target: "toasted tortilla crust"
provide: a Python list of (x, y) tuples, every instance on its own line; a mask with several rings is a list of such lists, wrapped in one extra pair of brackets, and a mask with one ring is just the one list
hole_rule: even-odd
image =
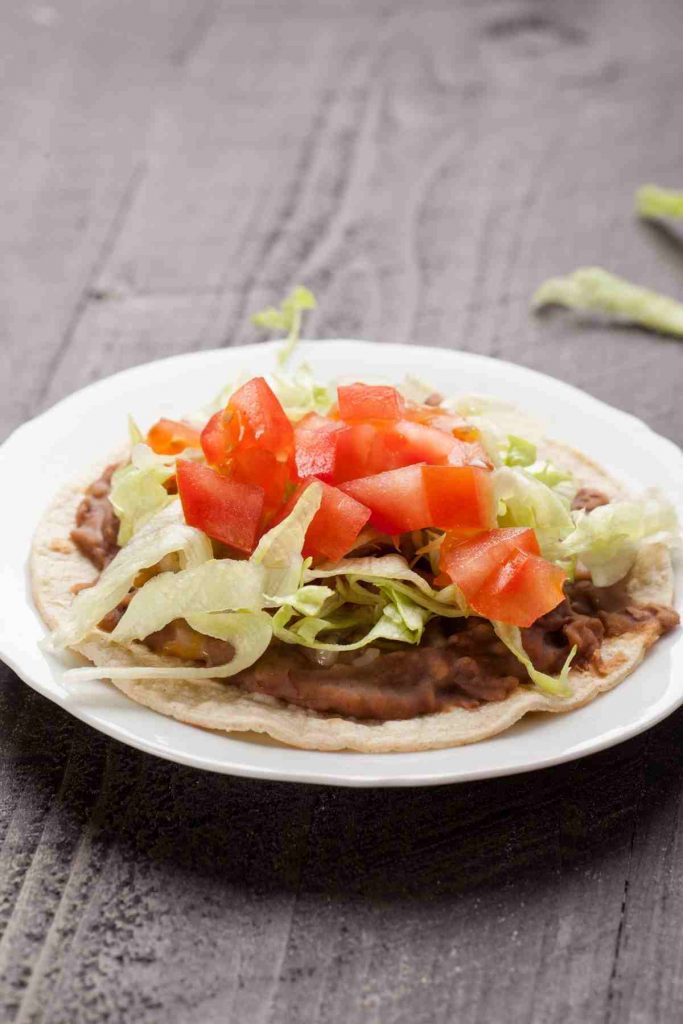
[[(131, 699), (165, 715), (193, 725), (221, 731), (263, 733), (290, 746), (318, 750), (351, 750), (373, 753), (426, 750), (473, 743), (505, 731), (528, 712), (568, 712), (589, 703), (601, 693), (612, 689), (633, 671), (658, 636), (655, 623), (604, 642), (600, 651), (603, 673), (571, 672), (572, 697), (558, 698), (522, 686), (503, 702), (485, 704), (475, 710), (459, 708), (402, 721), (367, 722), (311, 711), (265, 696), (245, 693), (227, 681), (115, 680), (114, 685)], [(34, 599), (45, 622), (53, 629), (61, 622), (73, 600), (72, 586), (97, 578), (97, 571), (68, 538), (85, 487), (112, 461), (111, 455), (101, 466), (93, 468), (82, 480), (63, 489), (49, 506), (35, 534), (30, 566)], [(673, 574), (669, 553), (663, 545), (652, 545), (642, 549), (628, 580), (628, 590), (634, 602), (671, 605), (673, 598)], [(115, 646), (97, 634), (75, 648), (97, 666), (178, 665), (177, 659), (158, 656), (141, 644)], [(621, 497), (624, 491), (597, 465), (574, 449), (549, 441), (546, 452), (584, 483), (597, 486), (612, 497)]]

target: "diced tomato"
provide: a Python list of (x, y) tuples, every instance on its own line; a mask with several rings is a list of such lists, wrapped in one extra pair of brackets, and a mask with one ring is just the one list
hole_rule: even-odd
[(521, 550), (539, 556), (540, 551), (535, 533), (531, 528), (507, 528), (487, 531), (463, 541), (460, 536), (447, 533), (443, 540), (440, 555), (440, 569), (448, 575), (452, 581), (458, 585), (470, 603), (487, 580), (503, 565)]
[(333, 421), (314, 413), (310, 413), (297, 423), (294, 428), (295, 457), (297, 474), (302, 479), (314, 476), (327, 481), (331, 480), (335, 475), (339, 435), (352, 429), (337, 421)]
[(396, 534), (423, 528), (431, 525), (431, 514), (426, 496), (421, 465), (415, 465), (377, 474), (363, 478), (349, 481), (340, 485), (340, 489), (371, 509), (372, 514), (370, 522), (380, 530), (390, 534)]
[(454, 438), (428, 425), (413, 422), (409, 420), (403, 420), (395, 425), (394, 430), (405, 441), (406, 455), (410, 460), (409, 464), (424, 462), (437, 465), (447, 463), (452, 450), (458, 443)]
[(337, 484), (350, 480), (369, 475), (374, 471), (371, 467), (372, 448), (377, 434), (377, 426), (370, 424), (353, 423), (336, 440), (336, 460), (332, 483)]
[(426, 495), (431, 514), (431, 525), (444, 529), (475, 530), (489, 530), (494, 523), (494, 497), (490, 474), (486, 469), (470, 466), (427, 466), (422, 469)]
[(454, 438), (452, 447), (449, 453), (448, 464), (457, 466), (466, 465), (478, 466), (489, 470), (493, 469), (493, 465), (481, 443), (477, 441), (465, 441)]
[(468, 441), (476, 441), (479, 437), (479, 431), (459, 415), (448, 411), (438, 406), (416, 405), (409, 405), (406, 409), (405, 418), (427, 425), (460, 439)]
[(397, 420), (402, 417), (405, 402), (395, 387), (355, 383), (348, 385), (341, 385), (337, 388), (340, 418), (346, 421), (371, 420)]
[(243, 552), (250, 552), (255, 548), (264, 508), (264, 492), (262, 487), (233, 480), (200, 463), (178, 460), (177, 465), (178, 488), (186, 523), (200, 529), (211, 537)]
[(225, 410), (220, 410), (211, 416), (201, 433), (201, 446), (207, 461), (212, 466), (221, 467), (227, 460), (231, 446), (225, 424), (226, 416)]
[(187, 448), (198, 448), (200, 444), (200, 432), (183, 422), (162, 418), (150, 428), (147, 437), (147, 442), (155, 453), (165, 455), (175, 455)]
[(531, 626), (536, 620), (557, 606), (564, 599), (563, 584), (567, 576), (562, 569), (545, 559), (520, 550), (495, 573), (494, 577), (483, 586), (471, 602), (473, 609), (488, 618), (521, 627)]
[(224, 468), (224, 473), (237, 482), (260, 486), (264, 493), (264, 514), (267, 520), (277, 511), (285, 500), (288, 485), (292, 480), (292, 465), (288, 462), (280, 462), (272, 452), (256, 447), (243, 449), (238, 446)]
[(563, 598), (563, 585), (566, 575), (562, 569), (540, 557), (537, 539), (533, 530), (520, 528), (492, 530), (465, 541), (446, 535), (441, 550), (440, 567), (460, 588), (474, 611), (486, 617), (522, 627), (531, 625), (539, 617), (558, 605)]
[[(302, 553), (307, 557), (322, 558), (336, 561), (341, 558), (353, 547), (357, 537), (370, 518), (370, 510), (352, 497), (339, 489), (318, 480), (322, 488), (321, 504), (308, 528)], [(277, 522), (281, 521), (291, 512), (301, 496), (313, 480), (309, 478), (301, 484), (278, 515)]]
[(257, 444), (261, 448), (271, 452), (283, 461), (291, 457), (294, 450), (294, 438), (292, 426), (279, 401), (263, 377), (255, 377), (234, 392), (227, 405), (227, 411), (234, 414), (239, 426), (239, 430), (235, 439), (235, 443)]

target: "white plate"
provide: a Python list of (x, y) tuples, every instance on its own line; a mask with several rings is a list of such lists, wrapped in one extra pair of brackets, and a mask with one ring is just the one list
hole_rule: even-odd
[[(176, 416), (206, 403), (221, 385), (241, 372), (264, 373), (274, 367), (275, 344), (187, 354), (134, 368), (84, 388), (17, 430), (0, 449), (0, 469), (5, 499), (0, 510), (3, 561), (0, 570), (0, 655), (27, 684), (93, 727), (132, 746), (187, 765), (237, 775), (315, 783), (361, 786), (427, 785), (511, 774), (540, 768), (584, 756), (627, 739), (659, 721), (683, 703), (683, 630), (660, 641), (634, 674), (613, 691), (569, 715), (531, 715), (502, 735), (472, 746), (427, 752), (374, 755), (301, 751), (258, 739), (213, 733), (179, 723), (133, 703), (106, 683), (63, 685), (58, 664), (42, 652), (37, 644), (46, 631), (31, 601), (26, 561), (37, 520), (58, 487), (121, 443), (129, 412), (144, 426), (163, 415)], [(546, 421), (552, 435), (583, 450), (635, 489), (658, 485), (683, 509), (683, 454), (674, 444), (650, 431), (642, 422), (554, 379), (519, 366), (471, 354), (405, 346), (344, 341), (302, 343), (300, 353), (322, 380), (353, 375), (367, 380), (416, 374), (434, 381), (444, 393), (482, 392), (509, 399)], [(679, 565), (677, 591), (679, 606), (683, 592)]]

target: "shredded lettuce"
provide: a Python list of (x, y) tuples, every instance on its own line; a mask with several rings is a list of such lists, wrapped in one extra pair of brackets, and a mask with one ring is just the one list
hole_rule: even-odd
[[(438, 609), (437, 614), (453, 617), (464, 614), (458, 589), (453, 585), (437, 591), (424, 578), (411, 569), (403, 556), (397, 554), (378, 557), (370, 556), (343, 559), (334, 565), (317, 568), (310, 568), (304, 571), (304, 581), (344, 576), (351, 577), (353, 582), (365, 581), (378, 586), (403, 592), (425, 608)], [(400, 584), (410, 584), (409, 589)]]
[(571, 664), (577, 651), (577, 646), (573, 647), (558, 677), (553, 677), (536, 669), (533, 665), (523, 646), (521, 634), (518, 627), (499, 622), (492, 622), (493, 628), (500, 639), (526, 669), (531, 680), (541, 691), (558, 696), (570, 696), (572, 691), (568, 679)]
[(419, 377), (410, 374), (406, 374), (402, 383), (397, 386), (397, 389), (405, 400), (418, 404), (424, 404), (429, 397), (437, 393), (438, 389), (428, 382)]
[[(323, 632), (340, 628), (340, 622), (321, 618), (303, 618), (292, 625), (288, 625), (294, 614), (290, 607), (284, 606), (273, 616), (273, 632), (276, 637), (286, 643), (295, 644), (322, 651), (338, 652), (358, 650), (380, 639), (415, 644), (419, 644), (428, 614), (416, 608), (410, 609), (405, 603), (400, 609), (396, 604), (386, 603), (378, 619), (360, 639), (350, 643), (335, 643), (318, 640), (318, 635)], [(367, 611), (360, 610), (344, 622), (344, 629), (364, 624), (369, 617)]]
[(558, 557), (558, 545), (574, 528), (569, 503), (566, 499), (521, 468), (501, 467), (493, 472), (494, 493), (498, 504), (498, 526), (503, 527), (530, 527), (534, 529), (544, 556), (553, 559)]
[(239, 611), (234, 612), (192, 616), (188, 621), (191, 627), (207, 635), (230, 642), (234, 652), (232, 659), (224, 665), (204, 667), (176, 665), (141, 666), (134, 663), (126, 666), (94, 666), (67, 670), (64, 674), (66, 679), (82, 681), (90, 679), (161, 679), (199, 681), (229, 677), (250, 666), (267, 650), (273, 635), (272, 618), (264, 611)]
[(180, 503), (176, 501), (161, 510), (145, 523), (105, 569), (94, 586), (81, 591), (74, 600), (62, 626), (52, 635), (56, 646), (71, 646), (83, 639), (111, 609), (117, 606), (126, 595), (140, 572), (155, 565), (168, 555), (178, 553), (183, 568), (193, 568), (214, 557), (211, 543), (206, 534), (184, 523)]
[(537, 310), (549, 304), (562, 305), (583, 312), (595, 312), (636, 324), (650, 330), (683, 338), (683, 303), (632, 283), (597, 267), (579, 269), (565, 277), (550, 278), (539, 287), (532, 298), (532, 309)]
[(111, 635), (113, 641), (121, 643), (137, 639), (143, 639), (175, 619), (182, 618), (188, 620), (191, 615), (241, 610), (257, 610), (261, 609), (265, 568), (248, 561), (239, 561), (228, 559), (211, 559), (198, 566), (178, 572), (164, 572), (148, 580), (133, 596), (126, 610)]
[(673, 218), (678, 219), (683, 218), (683, 192), (664, 188), (651, 184), (646, 184), (637, 190), (635, 200), (637, 214), (644, 218)]
[[(545, 461), (529, 467), (529, 471), (534, 478), (548, 487), (552, 489), (574, 480), (573, 475), (567, 471), (561, 470), (549, 461)], [(574, 486), (573, 491), (577, 490)]]
[(294, 372), (289, 374), (277, 373), (273, 375), (273, 389), (283, 407), (286, 414), (291, 421), (297, 421), (308, 413), (313, 412), (323, 415), (328, 412), (334, 400), (332, 388), (317, 382), (308, 364), (300, 364)]
[(649, 491), (639, 500), (615, 502), (596, 508), (590, 512), (580, 511), (574, 513), (574, 530), (562, 540), (560, 547), (561, 556), (580, 560), (590, 572), (596, 586), (610, 586), (624, 577), (632, 567), (640, 545), (652, 543), (662, 543), (674, 548), (679, 542), (679, 530), (676, 512), (672, 505), (656, 491)]
[(302, 316), (304, 311), (316, 308), (316, 300), (312, 292), (303, 286), (296, 286), (283, 301), (279, 308), (270, 307), (253, 315), (251, 319), (255, 325), (271, 331), (285, 332), (287, 336), (278, 357), (279, 364), (283, 366), (287, 363), (299, 340), (302, 323)]
[(537, 458), (537, 449), (535, 444), (521, 437), (514, 435), (508, 435), (508, 450), (504, 460), (506, 465), (512, 467), (518, 466), (523, 467), (528, 467), (535, 463)]
[(166, 491), (164, 484), (175, 473), (175, 459), (166, 459), (156, 455), (146, 444), (138, 443), (132, 449), (130, 462), (117, 468), (112, 476), (111, 487), (109, 498), (119, 520), (118, 543), (122, 547), (127, 544), (135, 532), (157, 512), (176, 499)]
[(330, 602), (335, 596), (335, 590), (325, 586), (307, 585), (299, 588), (294, 594), (282, 597), (278, 600), (278, 605), (287, 605), (300, 614), (304, 616), (314, 617), (319, 615), (325, 606), (329, 606)]
[(301, 554), (307, 529), (319, 508), (322, 497), (322, 487), (316, 483), (312, 483), (306, 489), (288, 517), (263, 535), (251, 558), (252, 564), (265, 566), (264, 591), (275, 605), (280, 603), (281, 598), (298, 590), (301, 584), (304, 571), (304, 560)]

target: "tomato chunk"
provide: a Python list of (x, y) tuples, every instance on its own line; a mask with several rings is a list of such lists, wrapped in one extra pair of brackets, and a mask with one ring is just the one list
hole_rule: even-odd
[(470, 466), (428, 466), (422, 468), (425, 490), (431, 514), (431, 525), (444, 529), (477, 530), (489, 530), (494, 523), (494, 496), (490, 473), (482, 468)]
[(263, 377), (255, 377), (234, 392), (229, 401), (225, 411), (232, 414), (238, 425), (238, 430), (235, 430), (235, 443), (256, 444), (284, 460), (292, 456), (294, 448), (294, 436), (292, 426), (279, 401)]
[(487, 531), (463, 541), (460, 536), (447, 533), (442, 543), (440, 557), (440, 569), (448, 575), (452, 581), (458, 585), (470, 604), (486, 581), (520, 550), (536, 555), (541, 554), (534, 530), (527, 528), (507, 528)]
[(363, 478), (349, 481), (340, 485), (340, 489), (368, 507), (372, 513), (370, 521), (376, 528), (386, 533), (395, 534), (420, 529), (431, 525), (431, 515), (425, 490), (421, 465), (415, 465), (377, 474)]
[(474, 610), (489, 618), (521, 627), (531, 626), (536, 620), (557, 606), (564, 599), (563, 584), (567, 576), (562, 569), (545, 559), (519, 550), (508, 562), (504, 564), (480, 590), (471, 603)]
[(294, 426), (295, 459), (297, 474), (302, 480), (314, 476), (327, 481), (331, 480), (335, 475), (340, 434), (346, 433), (351, 429), (340, 422), (331, 420), (314, 413), (309, 413)]
[(200, 432), (183, 422), (162, 418), (150, 428), (147, 437), (147, 442), (155, 453), (165, 455), (175, 455), (189, 447), (196, 448), (200, 447)]
[(340, 385), (337, 390), (338, 394), (339, 415), (344, 420), (397, 420), (401, 418), (405, 404), (402, 397), (396, 389), (389, 386), (356, 383), (348, 385)]
[(447, 534), (441, 548), (440, 568), (461, 590), (474, 611), (486, 617), (522, 627), (528, 626), (563, 600), (563, 585), (566, 575), (562, 569), (541, 557), (535, 533), (529, 528), (491, 530), (465, 541)]
[(272, 452), (256, 447), (243, 449), (239, 446), (234, 451), (232, 456), (225, 465), (224, 472), (232, 479), (240, 483), (260, 486), (264, 493), (264, 514), (267, 520), (278, 510), (284, 501), (288, 485), (292, 480), (292, 465), (288, 462), (280, 462)]
[(213, 414), (203, 429), (200, 438), (201, 446), (207, 461), (210, 465), (219, 467), (223, 465), (228, 457), (231, 446), (225, 423), (226, 417), (225, 410), (221, 410)]
[(405, 417), (413, 421), (427, 425), (460, 439), (467, 441), (474, 441), (479, 439), (479, 431), (468, 423), (466, 419), (439, 406), (415, 405), (409, 405), (406, 410)]
[(264, 492), (262, 487), (233, 480), (200, 463), (177, 460), (177, 477), (179, 494), (186, 522), (200, 529), (209, 536), (241, 551), (250, 553), (256, 545), (264, 507)]
[[(303, 554), (307, 557), (321, 558), (336, 561), (344, 556), (354, 545), (359, 534), (370, 518), (370, 509), (339, 489), (318, 480), (322, 488), (321, 504), (307, 530), (303, 550)], [(301, 496), (314, 479), (307, 479), (299, 486), (277, 517), (278, 522), (285, 518), (293, 509)]]

